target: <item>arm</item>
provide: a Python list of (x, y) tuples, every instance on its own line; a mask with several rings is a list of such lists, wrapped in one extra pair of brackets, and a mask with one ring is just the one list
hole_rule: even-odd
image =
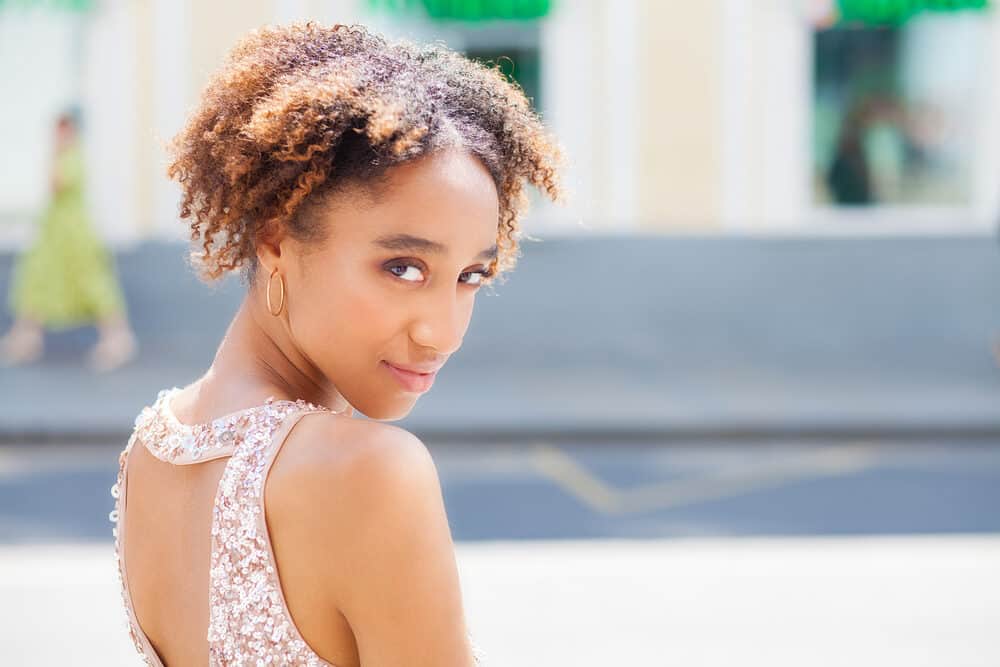
[(364, 440), (346, 448), (336, 441), (325, 444), (341, 451), (336, 465), (327, 466), (322, 487), (314, 490), (322, 500), (316, 508), (325, 514), (317, 544), (328, 555), (321, 576), (321, 586), (350, 624), (356, 638), (361, 666), (468, 667), (475, 664), (464, 617), (457, 566), (436, 468), (428, 450), (416, 436), (394, 426), (365, 423)]

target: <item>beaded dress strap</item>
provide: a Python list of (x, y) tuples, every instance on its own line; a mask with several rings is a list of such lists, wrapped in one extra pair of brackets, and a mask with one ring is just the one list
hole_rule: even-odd
[(208, 422), (191, 425), (180, 422), (172, 410), (170, 400), (181, 390), (177, 387), (159, 391), (153, 405), (143, 409), (135, 423), (136, 433), (147, 449), (159, 460), (179, 465), (198, 463), (232, 455), (242, 434), (261, 427), (272, 428), (276, 426), (276, 415), (300, 411), (329, 411), (323, 406), (319, 406), (301, 399), (294, 400), (267, 398), (263, 404), (233, 412)]

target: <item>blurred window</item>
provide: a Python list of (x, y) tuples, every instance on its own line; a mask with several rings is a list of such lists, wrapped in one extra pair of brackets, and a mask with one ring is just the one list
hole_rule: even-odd
[(501, 69), (508, 78), (518, 83), (524, 90), (526, 95), (536, 109), (541, 109), (540, 66), (539, 50), (537, 44), (533, 46), (523, 46), (482, 48), (474, 45), (465, 49), (465, 54), (473, 59), (488, 63), (498, 63)]
[(814, 32), (813, 124), (813, 195), (816, 202), (837, 205), (965, 205), (970, 203), (972, 174), (976, 159), (978, 111), (987, 100), (980, 69), (988, 54), (988, 14), (966, 11), (953, 13), (923, 13), (887, 24), (870, 25), (857, 21)]
[(405, 36), (425, 41), (442, 40), (450, 47), (475, 60), (491, 65), (496, 63), (508, 78), (518, 83), (537, 110), (542, 110), (541, 63), (541, 37), (540, 24), (552, 9), (552, 0), (368, 0), (368, 9), (374, 13), (388, 15)]

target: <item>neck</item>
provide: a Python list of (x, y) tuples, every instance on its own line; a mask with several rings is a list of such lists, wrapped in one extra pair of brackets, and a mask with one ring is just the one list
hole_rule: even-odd
[(255, 292), (251, 291), (244, 299), (219, 346), (211, 367), (199, 381), (200, 391), (213, 395), (238, 395), (249, 403), (260, 403), (268, 396), (291, 400), (301, 399), (349, 414), (354, 412), (346, 400), (298, 348), (288, 329), (285, 311), (279, 316), (269, 315), (265, 306), (255, 303)]

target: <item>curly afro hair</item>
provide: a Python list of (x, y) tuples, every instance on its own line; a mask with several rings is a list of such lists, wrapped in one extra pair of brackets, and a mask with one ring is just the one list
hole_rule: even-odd
[(202, 280), (210, 282), (242, 267), (244, 282), (252, 286), (257, 271), (256, 240), (282, 224), (294, 238), (304, 241), (322, 241), (325, 229), (304, 211), (323, 196), (349, 183), (375, 187), (383, 183), (386, 169), (442, 148), (459, 147), (478, 157), (494, 178), (499, 198), (498, 255), (490, 269), (495, 276), (513, 267), (519, 254), (519, 219), (529, 204), (523, 187), (526, 180), (554, 201), (562, 199), (558, 176), (564, 151), (548, 134), (521, 89), (496, 66), (475, 62), (439, 43), (418, 45), (405, 40), (389, 41), (359, 25), (324, 26), (309, 22), (254, 30), (234, 47), (222, 69), (211, 78), (184, 129), (169, 144), (171, 159), (166, 173), (181, 184), (180, 218), (189, 220), (192, 248), (189, 260)]

